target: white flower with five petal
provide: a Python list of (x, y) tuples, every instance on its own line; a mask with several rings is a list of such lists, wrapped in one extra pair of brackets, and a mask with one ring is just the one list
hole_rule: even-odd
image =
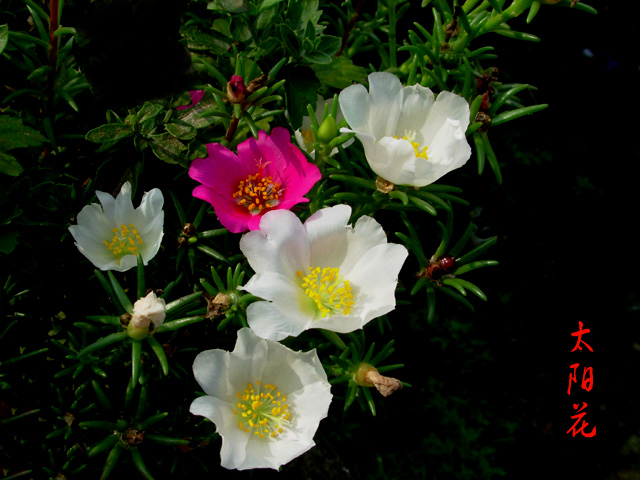
[(114, 270), (124, 272), (137, 265), (137, 254), (140, 253), (145, 265), (157, 254), (163, 235), (164, 214), (163, 209), (164, 198), (160, 190), (156, 188), (144, 194), (139, 207), (134, 209), (131, 198), (131, 185), (126, 181), (116, 199), (104, 192), (95, 191), (101, 205), (91, 204), (84, 207), (77, 216), (77, 224), (68, 227), (80, 252), (98, 268), (102, 270)]
[(339, 94), (340, 107), (351, 129), (342, 129), (343, 132), (355, 132), (363, 145), (368, 163), (377, 175), (395, 184), (419, 187), (431, 184), (447, 173), (465, 164), (470, 157), (471, 151), (465, 135), (469, 122), (470, 110), (467, 101), (458, 95), (444, 90), (436, 99), (430, 89), (417, 85), (404, 87), (395, 75), (385, 72), (377, 72), (369, 75), (369, 91), (362, 85), (351, 85)]
[(232, 353), (218, 349), (201, 352), (195, 359), (193, 369), (195, 377), (206, 395), (195, 399), (190, 406), (191, 413), (206, 417), (215, 423), (218, 432), (222, 438), (221, 465), (227, 469), (278, 468), (305, 452), (314, 446), (313, 437), (321, 420), (326, 417), (332, 397), (328, 381), (315, 349), (305, 353), (294, 351), (278, 343), (259, 338), (248, 328), (239, 329), (236, 345)]
[(387, 243), (386, 235), (378, 222), (371, 217), (365, 216), (359, 218), (354, 227), (348, 225), (352, 209), (345, 204), (318, 210), (303, 224), (291, 211), (271, 211), (262, 217), (259, 230), (253, 231), (241, 237), (240, 248), (256, 273), (243, 288), (252, 294), (265, 300), (252, 303), (247, 310), (249, 326), (261, 337), (278, 341), (290, 335), (295, 336), (310, 328), (321, 328), (345, 334), (360, 328), (371, 320), (387, 313), (395, 308), (395, 290), (399, 272), (408, 254), (405, 246)]

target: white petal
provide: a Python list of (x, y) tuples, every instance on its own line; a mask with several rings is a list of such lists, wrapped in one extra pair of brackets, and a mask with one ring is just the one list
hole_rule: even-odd
[(274, 304), (266, 301), (257, 301), (248, 306), (247, 311), (248, 324), (257, 335), (265, 339), (278, 341), (290, 336), (296, 336), (308, 329), (311, 324), (311, 320), (305, 316), (298, 316), (294, 315), (288, 316)]
[(131, 197), (131, 186), (129, 182), (125, 182), (115, 200), (114, 209), (114, 215), (117, 226), (121, 224), (127, 225), (135, 221), (134, 214), (134, 209)]
[(376, 139), (395, 134), (402, 107), (403, 89), (401, 82), (395, 75), (387, 72), (374, 72), (369, 75), (369, 95), (368, 99), (370, 104), (369, 125), (367, 132), (373, 135)]
[(280, 273), (289, 278), (293, 278), (298, 270), (305, 271), (309, 268), (309, 243), (303, 225), (295, 214), (287, 210), (276, 210), (265, 213), (260, 222), (260, 229), (245, 234), (240, 240), (240, 249), (247, 258), (252, 269), (257, 273), (270, 271)]
[(115, 218), (115, 198), (109, 194), (101, 191), (96, 191), (96, 195), (101, 203), (104, 213), (107, 216), (109, 223), (114, 225), (114, 227), (116, 223)]
[[(469, 106), (466, 100), (458, 95), (448, 91), (444, 91), (439, 94), (435, 102), (429, 112), (428, 117), (422, 128), (423, 144), (431, 149), (435, 137), (441, 128), (446, 124), (448, 119), (457, 120), (459, 122), (459, 130), (464, 135), (469, 124), (469, 117), (470, 113)], [(426, 150), (429, 156), (430, 151)]]
[(329, 383), (325, 380), (324, 382), (308, 383), (303, 390), (287, 393), (287, 399), (291, 404), (296, 416), (293, 428), (296, 432), (298, 436), (298, 440), (305, 443), (311, 442), (320, 421), (327, 417), (329, 405), (332, 399)]
[(433, 92), (429, 89), (420, 85), (408, 86), (403, 89), (403, 99), (402, 114), (399, 119), (396, 132), (396, 135), (401, 138), (411, 131), (416, 133), (415, 141), (422, 145), (424, 141), (422, 137), (421, 130), (428, 116), (428, 113), (435, 101)]
[(319, 318), (311, 324), (311, 328), (320, 328), (340, 333), (350, 333), (362, 327), (364, 323), (364, 319), (362, 315), (350, 314), (348, 315), (334, 315), (329, 317)]
[(365, 154), (368, 162), (374, 172), (383, 178), (395, 184), (404, 185), (413, 185), (415, 181), (415, 171), (417, 161), (425, 161), (416, 157), (414, 149), (408, 141), (389, 137), (385, 137), (376, 143), (371, 142), (369, 138), (358, 135), (362, 142), (365, 150)]
[(195, 398), (190, 407), (190, 412), (195, 415), (200, 415), (209, 419), (215, 423), (217, 431), (222, 438), (221, 459), (221, 465), (226, 468), (231, 469), (240, 468), (247, 461), (247, 447), (250, 436), (245, 432), (239, 429), (235, 415), (233, 414), (234, 404), (223, 401), (215, 397), (209, 396)]
[(296, 392), (315, 382), (322, 381), (328, 385), (327, 380), (327, 376), (315, 350), (315, 349), (305, 353), (301, 352), (296, 352), (276, 342), (268, 342), (268, 357), (262, 379), (263, 383), (268, 383), (275, 384), (280, 391), (284, 392), (288, 395), (293, 392)]
[(102, 270), (108, 270), (107, 266), (112, 265), (114, 261), (117, 265), (117, 261), (111, 252), (102, 244), (95, 242), (94, 239), (90, 238), (82, 227), (78, 225), (74, 225), (69, 227), (70, 232), (76, 241), (76, 245), (81, 253), (98, 268)]
[(363, 256), (367, 255), (368, 251), (375, 246), (387, 243), (386, 235), (381, 225), (372, 217), (366, 215), (359, 218), (354, 228), (349, 231), (347, 237), (348, 242), (347, 253), (344, 261), (340, 267), (341, 274), (344, 278), (348, 278), (353, 267)]
[(85, 234), (100, 244), (105, 240), (110, 241), (113, 235), (112, 229), (114, 228), (114, 224), (110, 222), (106, 214), (104, 214), (102, 207), (97, 204), (91, 204), (84, 207), (77, 215), (77, 225), (85, 227)]
[(408, 255), (408, 251), (404, 246), (397, 244), (376, 245), (354, 267), (349, 276), (349, 281), (357, 291), (358, 295), (354, 297), (354, 310), (362, 313), (365, 323), (372, 319), (389, 312), (395, 308), (395, 291), (399, 272)]
[[(311, 249), (310, 262), (309, 266), (313, 268), (318, 267), (340, 267), (347, 253), (347, 232), (352, 229), (348, 224), (349, 218), (351, 214), (351, 208), (347, 205), (335, 205), (337, 206), (322, 209), (316, 212), (305, 222), (304, 227), (308, 236)], [(306, 270), (305, 275), (309, 274)]]
[(339, 97), (340, 107), (347, 122), (353, 131), (369, 133), (369, 124), (370, 108), (368, 98), (369, 94), (363, 85), (358, 84), (350, 86), (340, 92)]

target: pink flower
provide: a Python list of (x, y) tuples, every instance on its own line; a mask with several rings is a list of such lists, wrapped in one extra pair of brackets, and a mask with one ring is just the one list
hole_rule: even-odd
[(294, 205), (310, 201), (303, 197), (321, 177), (319, 169), (313, 164), (308, 162), (298, 147), (291, 144), (289, 132), (285, 128), (275, 127), (269, 136), (265, 131), (260, 131), (258, 141), (252, 137), (239, 144), (237, 148), (238, 156), (219, 143), (207, 144), (208, 157), (193, 160), (189, 172), (189, 176), (202, 184), (193, 189), (193, 196), (209, 202), (213, 207), (222, 225), (234, 234), (250, 230), (258, 230), (262, 215), (269, 211), (279, 209), (291, 209)]
[(192, 107), (196, 104), (203, 98), (205, 93), (204, 90), (193, 90), (189, 92), (189, 93), (191, 97), (191, 104), (189, 105), (183, 105), (176, 107), (176, 110), (185, 110)]

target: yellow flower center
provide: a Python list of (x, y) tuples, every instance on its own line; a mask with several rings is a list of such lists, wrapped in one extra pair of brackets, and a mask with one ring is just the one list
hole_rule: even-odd
[(259, 171), (254, 175), (250, 175), (244, 180), (240, 181), (237, 187), (237, 191), (232, 194), (238, 205), (246, 207), (252, 215), (256, 215), (267, 209), (275, 207), (279, 205), (283, 190), (280, 185), (272, 180), (272, 177), (263, 177)]
[(262, 385), (259, 379), (255, 390), (252, 383), (248, 383), (247, 388), (242, 392), (237, 392), (238, 400), (234, 413), (238, 419), (238, 425), (240, 429), (253, 434), (261, 438), (274, 438), (283, 432), (283, 427), (289, 424), (291, 413), (287, 403), (286, 395), (281, 394), (275, 385), (269, 384)]
[(103, 243), (113, 254), (115, 258), (119, 260), (126, 255), (137, 255), (139, 247), (143, 242), (134, 225), (129, 223), (128, 227), (122, 223), (119, 228), (114, 228), (112, 231), (114, 235), (110, 243), (106, 239)]
[(302, 271), (297, 271), (297, 275), (302, 279), (301, 286), (305, 289), (305, 293), (315, 302), (323, 318), (338, 313), (345, 315), (349, 314), (354, 304), (352, 290), (349, 284), (349, 280), (343, 280), (340, 276), (338, 268), (328, 268), (310, 267), (311, 273), (303, 277)]
[[(414, 149), (417, 158), (418, 157), (423, 158), (428, 161), (428, 157), (426, 152), (428, 147), (423, 147), (420, 151), (420, 146), (418, 142), (413, 141), (415, 137), (415, 135), (404, 135), (401, 139), (409, 141), (412, 146)], [(393, 138), (398, 139), (397, 135)]]

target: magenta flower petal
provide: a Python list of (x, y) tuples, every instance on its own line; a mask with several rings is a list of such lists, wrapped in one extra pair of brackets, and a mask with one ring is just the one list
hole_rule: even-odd
[(176, 110), (185, 110), (192, 107), (196, 104), (203, 98), (205, 93), (204, 90), (193, 90), (189, 92), (191, 99), (191, 104), (187, 105), (184, 105), (176, 107)]
[(314, 164), (310, 163), (298, 148), (291, 143), (289, 131), (278, 126), (269, 134), (260, 130), (257, 140), (252, 137), (239, 144), (237, 148), (237, 155), (220, 144), (207, 144), (207, 157), (194, 160), (189, 170), (189, 176), (202, 184), (194, 189), (193, 195), (211, 204), (223, 226), (233, 233), (259, 229), (261, 216), (268, 211), (280, 209), (288, 209), (297, 204), (310, 201), (303, 197), (321, 177), (320, 171)]

